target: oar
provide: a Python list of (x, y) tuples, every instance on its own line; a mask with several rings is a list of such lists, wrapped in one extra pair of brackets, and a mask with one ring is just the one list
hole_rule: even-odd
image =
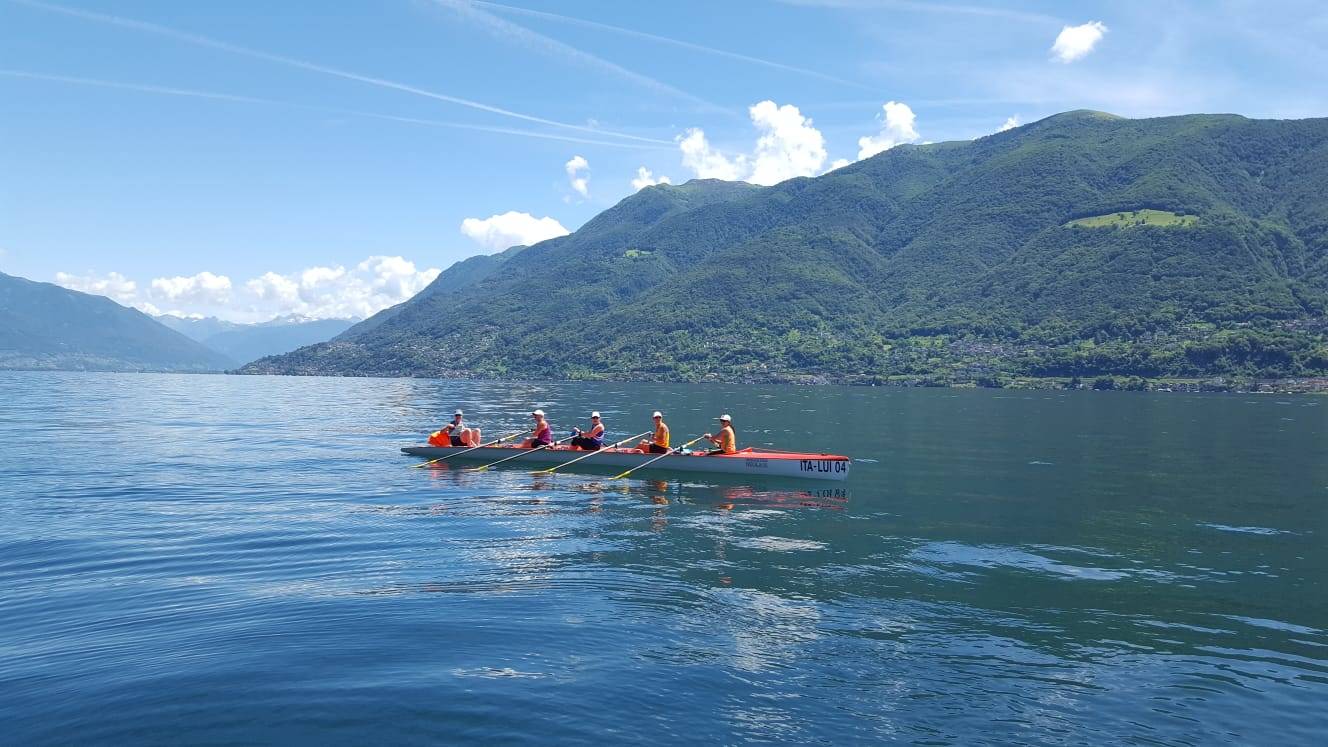
[(567, 466), (596, 455), (607, 449), (615, 448), (634, 439), (650, 434), (650, 430), (627, 438), (606, 447), (602, 447), (598, 450), (592, 451), (585, 455), (548, 469), (535, 471), (531, 474), (553, 474), (557, 469)]
[(705, 438), (705, 436), (698, 436), (698, 437), (683, 444), (679, 447), (648, 461), (611, 478), (612, 479), (620, 479), (625, 478), (633, 472), (637, 470), (645, 467), (665, 457), (676, 453), (682, 449)]
[(575, 436), (569, 436), (547, 444), (530, 449), (520, 449), (518, 454), (497, 461), (492, 463), (468, 470), (470, 472), (484, 471), (492, 467), (503, 463), (549, 447), (563, 442), (569, 440)]
[(505, 440), (525, 433), (525, 431), (521, 431), (478, 446), (468, 448), (456, 453), (451, 454), (416, 465), (413, 467), (425, 467), (447, 459), (461, 455), (480, 448), (484, 448), (490, 446), (500, 443)]

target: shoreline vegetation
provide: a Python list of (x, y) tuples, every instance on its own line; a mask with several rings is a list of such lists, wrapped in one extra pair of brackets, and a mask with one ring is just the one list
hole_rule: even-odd
[(223, 372), (229, 375), (265, 376), (322, 376), (348, 378), (416, 378), (423, 379), (528, 382), (532, 381), (600, 383), (675, 383), (737, 385), (848, 386), (874, 387), (1039, 390), (1131, 391), (1247, 394), (1328, 394), (1328, 376), (1275, 379), (1239, 376), (1171, 377), (1148, 378), (1137, 376), (1104, 375), (1082, 377), (997, 375), (966, 379), (955, 379), (934, 375), (912, 375), (829, 377), (811, 374), (723, 377), (718, 374), (686, 379), (664, 376), (593, 376), (576, 378), (505, 376), (496, 376), (457, 371), (448, 376), (431, 376), (407, 373), (345, 373), (341, 372), (259, 373), (242, 369)]

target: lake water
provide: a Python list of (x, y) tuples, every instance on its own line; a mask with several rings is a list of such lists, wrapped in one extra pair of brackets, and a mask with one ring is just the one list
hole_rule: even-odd
[[(554, 741), (572, 743), (790, 742), (1321, 743), (1328, 723), (1328, 398), (1270, 396), (429, 381), (0, 372), (0, 743), (345, 744)], [(847, 483), (768, 483), (676, 476), (663, 481), (420, 468), (398, 452), (461, 407), (492, 436), (524, 426), (533, 405), (547, 409), (559, 435), (593, 407), (620, 438), (647, 429), (652, 408), (666, 411), (677, 443), (709, 428), (719, 411), (732, 411), (742, 444), (843, 452), (858, 459)]]

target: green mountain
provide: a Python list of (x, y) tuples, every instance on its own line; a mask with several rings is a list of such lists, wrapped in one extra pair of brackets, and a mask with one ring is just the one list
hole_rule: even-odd
[(794, 179), (768, 188), (705, 180), (646, 188), (591, 220), (575, 233), (526, 248), (491, 273), (437, 294), (425, 293), (332, 341), (248, 365), (252, 373), (582, 378), (881, 381), (899, 377), (940, 383), (982, 380), (1010, 375), (1293, 376), (1328, 372), (1328, 120), (1259, 121), (1226, 114), (1134, 120), (1078, 110), (973, 141), (899, 147), (819, 177)]
[(40, 283), (0, 273), (0, 368), (15, 369), (201, 371), (220, 371), (232, 364), (226, 357), (160, 324), (141, 312), (122, 306), (107, 298), (69, 290), (49, 283)]

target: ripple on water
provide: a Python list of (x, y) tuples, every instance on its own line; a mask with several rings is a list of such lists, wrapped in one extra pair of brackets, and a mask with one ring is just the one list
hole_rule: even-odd
[(1138, 571), (1123, 569), (1111, 569), (1069, 564), (1013, 547), (977, 546), (954, 542), (931, 542), (914, 549), (910, 556), (915, 560), (940, 565), (965, 566), (989, 569), (1008, 568), (1044, 574), (1067, 579), (1098, 581), (1115, 581), (1130, 577)]
[(1270, 536), (1281, 535), (1290, 535), (1297, 533), (1290, 530), (1286, 530), (1255, 526), (1233, 526), (1215, 523), (1209, 523), (1203, 522), (1196, 525), (1202, 527), (1218, 530), (1219, 531), (1246, 534)]
[[(1328, 691), (1328, 615), (1321, 595), (1324, 475), (1297, 445), (1316, 444), (1315, 408), (1282, 422), (1271, 400), (1079, 396), (995, 399), (982, 392), (788, 387), (503, 383), (390, 380), (55, 375), (24, 379), (24, 397), (0, 397), (0, 681), (20, 684), (5, 700), (6, 732), (14, 743), (94, 743), (787, 742), (1314, 743), (1328, 728), (1322, 702)], [(473, 473), (444, 466), (417, 470), (395, 448), (454, 406), (463, 406), (495, 434), (520, 429), (532, 403), (569, 413), (599, 408), (625, 424), (650, 414), (639, 402), (678, 402), (675, 429), (704, 428), (715, 411), (771, 413), (748, 431), (776, 445), (806, 441), (780, 414), (808, 410), (837, 426), (825, 448), (890, 456), (859, 460), (847, 493), (702, 480), (611, 480), (591, 475), (540, 477), (522, 469)], [(95, 455), (68, 455), (70, 434), (98, 443)]]

